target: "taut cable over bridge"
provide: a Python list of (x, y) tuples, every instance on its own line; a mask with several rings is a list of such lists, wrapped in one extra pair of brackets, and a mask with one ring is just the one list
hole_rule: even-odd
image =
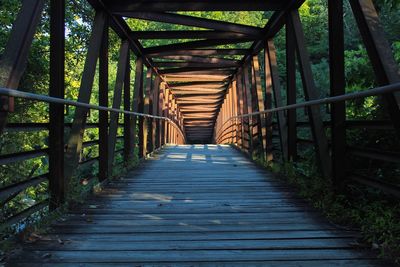
[[(47, 233), (6, 259), (9, 266), (99, 265), (186, 266), (376, 266), (387, 263), (367, 251), (351, 245), (360, 236), (356, 231), (344, 230), (332, 225), (295, 193), (292, 187), (273, 178), (273, 174), (255, 165), (252, 160), (285, 163), (299, 161), (298, 144), (312, 145), (321, 177), (332, 182), (332, 190), (339, 191), (350, 182), (377, 189), (396, 198), (400, 197), (399, 185), (354, 172), (346, 165), (346, 155), (399, 164), (400, 153), (348, 146), (346, 142), (346, 129), (353, 128), (391, 130), (400, 138), (400, 74), (389, 44), (379, 23), (378, 15), (371, 0), (349, 0), (379, 87), (345, 94), (343, 0), (328, 0), (330, 95), (322, 98), (314, 80), (299, 11), (305, 0), (201, 0), (154, 0), (138, 1), (110, 0), (86, 0), (95, 11), (77, 100), (66, 99), (65, 60), (65, 0), (49, 0), (50, 36), (50, 83), (48, 95), (18, 90), (28, 59), (28, 53), (45, 6), (45, 0), (25, 0), (22, 4), (0, 61), (0, 131), (4, 134), (11, 132), (46, 131), (48, 142), (47, 147), (0, 155), (0, 166), (10, 166), (43, 157), (49, 160), (46, 171), (35, 176), (35, 167), (26, 179), (3, 184), (0, 190), (0, 200), (4, 208), (27, 189), (48, 183), (46, 199), (31, 204), (16, 213), (3, 216), (2, 227), (27, 227), (30, 218), (45, 211), (53, 211), (65, 206), (74, 188), (71, 184), (82, 165), (97, 173), (89, 179), (101, 182), (102, 191), (89, 195), (82, 205), (70, 209), (51, 225)], [(272, 14), (263, 28), (187, 15), (185, 11), (264, 11)], [(386, 121), (346, 121), (346, 101), (377, 96), (388, 117)], [(6, 117), (15, 110), (15, 99), (49, 104), (48, 123), (17, 122)], [(109, 102), (109, 29), (121, 39), (116, 75), (111, 106)], [(129, 27), (129, 19), (133, 19), (192, 27), (196, 30), (135, 31)], [(274, 39), (280, 31), (285, 31), (286, 81), (282, 87)], [(301, 74), (303, 102), (296, 103), (296, 71)], [(176, 40), (166, 45), (143, 47), (143, 40)], [(299, 139), (297, 128), (310, 127), (312, 140)], [(296, 109), (306, 109), (307, 122), (298, 122)], [(119, 179), (113, 179), (120, 164), (130, 170)], [(75, 107), (72, 123), (65, 123), (67, 107)], [(97, 129), (97, 139), (88, 141), (85, 137), (88, 129)], [(91, 110), (98, 110), (98, 123), (87, 122)], [(98, 74), (98, 102), (93, 105), (93, 88)], [(97, 155), (84, 157), (84, 148), (97, 147)], [(131, 60), (134, 56), (134, 80), (131, 76)], [(129, 169), (137, 159), (141, 159), (138, 168)], [(329, 107), (329, 112), (323, 113), (321, 107)]]

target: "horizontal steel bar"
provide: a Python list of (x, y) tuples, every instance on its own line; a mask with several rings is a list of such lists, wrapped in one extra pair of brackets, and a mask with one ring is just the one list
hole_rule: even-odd
[(369, 148), (353, 147), (349, 147), (348, 150), (351, 154), (357, 156), (362, 157), (379, 160), (382, 161), (396, 163), (400, 163), (400, 153), (393, 152), (389, 151), (385, 151), (376, 149)]
[[(17, 132), (26, 131), (24, 132), (33, 131), (48, 131), (49, 129), (49, 123), (8, 123), (5, 128), (5, 131), (10, 132)], [(99, 123), (86, 123), (85, 125), (85, 129), (99, 128)], [(64, 127), (69, 128), (72, 126), (72, 123), (66, 123), (65, 122)], [(124, 123), (120, 123), (119, 125), (118, 123), (118, 127), (124, 127)]]
[(46, 199), (24, 210), (19, 213), (8, 218), (3, 222), (2, 221), (1, 226), (2, 228), (10, 226), (23, 220), (34, 213), (39, 211), (42, 210), (48, 206), (48, 199)]
[(80, 165), (88, 164), (94, 162), (94, 161), (98, 161), (99, 159), (98, 155), (97, 157), (89, 158), (79, 162)]
[(29, 151), (20, 152), (9, 154), (1, 155), (0, 158), (0, 165), (3, 165), (13, 163), (30, 159), (42, 156), (47, 156), (48, 150), (46, 147), (45, 149), (41, 149)]
[(90, 140), (92, 141), (87, 141), (82, 143), (82, 145), (84, 148), (97, 145), (99, 144), (99, 140)]
[(172, 11), (269, 11), (281, 9), (288, 0), (246, 0), (246, 1), (230, 0), (167, 0), (169, 1), (161, 0), (129, 1), (125, 0), (106, 0), (104, 2), (109, 10), (112, 12), (147, 11), (155, 11), (159, 12)]
[(349, 177), (349, 179), (350, 179), (361, 184), (379, 189), (383, 191), (384, 193), (389, 194), (398, 198), (400, 198), (400, 187), (397, 185), (385, 182), (386, 181), (379, 180), (372, 178), (363, 176), (359, 174), (352, 173)]
[(22, 181), (21, 181), (17, 183), (6, 186), (0, 189), (0, 201), (2, 202), (12, 195), (20, 192), (24, 190), (29, 187), (34, 186), (48, 180), (48, 175), (47, 173)]
[[(389, 130), (393, 129), (394, 130), (393, 124), (388, 120), (346, 120), (345, 124), (347, 129), (348, 128), (364, 128), (382, 130)], [(300, 121), (296, 122), (297, 127), (310, 127), (310, 123), (307, 121)], [(323, 123), (325, 127), (331, 127), (331, 122), (329, 121), (324, 121)]]

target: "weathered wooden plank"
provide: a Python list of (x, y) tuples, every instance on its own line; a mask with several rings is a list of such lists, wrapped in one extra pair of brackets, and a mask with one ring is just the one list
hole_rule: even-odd
[(271, 239), (279, 240), (282, 239), (296, 239), (329, 238), (350, 238), (355, 237), (354, 233), (334, 230), (316, 230), (318, 231), (310, 230), (288, 231), (283, 238), (281, 231), (254, 231), (250, 230), (240, 232), (236, 231), (232, 232), (227, 231), (205, 233), (201, 231), (196, 231), (185, 233), (137, 233), (134, 235), (118, 234), (100, 233), (96, 234), (90, 233), (84, 235), (80, 234), (47, 234), (51, 238), (57, 240), (57, 238), (64, 238), (61, 240), (68, 240), (83, 241), (87, 240), (128, 242), (137, 241), (166, 241), (170, 240), (183, 241), (208, 240), (248, 240)]
[[(297, 212), (277, 213), (266, 212), (250, 213), (219, 213), (199, 214), (195, 213), (179, 214), (166, 214), (162, 215), (162, 220), (155, 214), (133, 214), (129, 215), (115, 214), (94, 214), (88, 217), (81, 214), (69, 214), (64, 218), (65, 222), (81, 222), (101, 224), (110, 224), (115, 221), (143, 224), (146, 222), (149, 224), (160, 224), (164, 223), (169, 224), (179, 224), (180, 221), (187, 222), (194, 222), (200, 225), (207, 223), (221, 224), (226, 221), (232, 223), (236, 222), (238, 225), (242, 221), (248, 222), (253, 221), (264, 221), (264, 223), (272, 222), (276, 222), (280, 220), (287, 220), (288, 224), (297, 220), (301, 220), (305, 222), (312, 222), (325, 221), (315, 212), (311, 212), (307, 213), (302, 211)], [(353, 236), (359, 236), (354, 232), (344, 232), (348, 237)], [(329, 237), (335, 237), (336, 231)], [(281, 236), (284, 240), (287, 236)], [(279, 239), (278, 235), (275, 239)]]
[[(183, 262), (174, 262), (173, 265), (177, 267), (196, 266), (235, 266), (233, 267), (240, 266), (265, 267), (275, 267), (280, 265), (287, 267), (318, 267), (322, 266), (329, 267), (339, 267), (344, 266), (361, 267), (384, 266), (388, 266), (387, 262), (383, 260), (371, 259), (345, 260), (340, 259), (333, 260), (309, 260), (293, 261), (289, 260), (269, 261), (261, 261), (257, 260), (251, 261), (224, 261), (202, 262), (187, 261)], [(18, 264), (18, 266), (23, 266), (34, 267), (38, 266), (42, 267), (53, 266), (76, 266), (77, 263), (41, 263), (39, 264), (30, 262), (25, 264)], [(109, 266), (109, 263), (81, 263), (85, 266)], [(165, 266), (166, 263), (154, 262), (146, 262), (146, 265), (153, 266)], [(130, 266), (136, 263), (130, 262), (132, 263), (113, 263), (112, 266)], [(138, 263), (137, 264), (142, 265)]]
[(254, 240), (250, 242), (244, 242), (241, 240), (213, 240), (212, 242), (203, 240), (197, 241), (161, 241), (155, 242), (151, 241), (129, 242), (121, 242), (115, 241), (107, 242), (85, 241), (71, 241), (63, 244), (53, 241), (38, 242), (29, 249), (35, 250), (36, 245), (40, 246), (39, 251), (42, 250), (54, 251), (58, 250), (69, 251), (80, 251), (84, 250), (99, 251), (116, 251), (120, 250), (135, 251), (135, 250), (144, 251), (160, 250), (167, 251), (184, 249), (185, 250), (199, 250), (203, 249), (210, 250), (227, 250), (240, 249), (257, 250), (262, 249), (266, 250), (275, 249), (316, 249), (323, 247), (326, 249), (335, 249), (352, 248), (351, 243), (354, 239), (350, 238), (341, 238), (335, 239), (330, 238), (326, 239), (315, 239), (307, 240), (307, 242), (303, 239), (275, 240)]
[[(23, 262), (33, 262), (37, 261), (54, 262), (90, 262), (94, 263), (101, 262), (118, 262), (122, 263), (133, 262), (157, 262), (162, 258), (164, 263), (169, 263), (189, 261), (201, 262), (224, 261), (250, 261), (254, 260), (261, 261), (267, 261), (290, 260), (294, 261), (309, 260), (332, 260), (336, 259), (340, 260), (347, 259), (366, 259), (373, 258), (373, 255), (367, 255), (357, 250), (341, 249), (305, 249), (303, 250), (205, 250), (169, 251), (167, 254), (162, 251), (132, 251), (128, 250), (124, 251), (108, 251), (105, 253), (102, 251), (85, 251), (79, 254), (75, 251), (41, 251), (37, 253), (34, 251), (30, 253), (26, 252)], [(43, 261), (43, 255), (51, 253), (51, 257)]]

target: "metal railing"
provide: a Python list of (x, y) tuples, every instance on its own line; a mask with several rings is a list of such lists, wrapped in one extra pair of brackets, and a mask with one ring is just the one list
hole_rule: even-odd
[[(300, 103), (273, 108), (256, 112), (240, 115), (230, 117), (220, 126), (215, 135), (217, 140), (225, 140), (226, 131), (240, 124), (237, 120), (242, 120), (249, 117), (250, 125), (252, 120), (253, 116), (259, 116), (271, 113), (319, 105), (325, 104), (329, 104), (367, 97), (376, 96), (395, 93), (400, 91), (400, 82), (363, 91), (351, 93), (307, 101)], [(365, 185), (377, 188), (395, 197), (400, 198), (400, 187), (395, 184), (391, 184), (384, 181), (373, 178), (361, 176), (355, 173), (349, 173), (349, 177), (350, 179)], [(371, 158), (371, 152), (366, 149), (356, 149), (352, 147), (347, 147), (348, 151), (353, 154), (356, 155), (361, 153), (364, 157), (367, 153), (370, 159), (372, 158), (387, 162), (398, 163), (400, 162), (400, 158), (398, 153), (382, 152), (372, 151), (374, 153)], [(233, 120), (236, 122), (226, 125)], [(235, 137), (230, 137), (232, 141)], [(313, 141), (309, 142), (313, 144)]]
[[(0, 88), (0, 95), (36, 101), (72, 106), (87, 109), (126, 114), (132, 116), (142, 117), (146, 119), (163, 120), (168, 123), (173, 127), (177, 129), (177, 133), (181, 135), (185, 143), (186, 137), (184, 132), (178, 124), (171, 118), (142, 113), (137, 112), (85, 103), (38, 94), (20, 91), (14, 89), (4, 88)], [(32, 170), (30, 175), (23, 180), (0, 188), (0, 204), (4, 205), (13, 199), (22, 191), (31, 186), (36, 186), (46, 181), (50, 178), (49, 172), (34, 176)], [(49, 205), (50, 199), (47, 198), (6, 218), (2, 219), (0, 228), (11, 226), (19, 222), (33, 214), (42, 210)], [(13, 153), (4, 155), (0, 155), (0, 165), (4, 165), (48, 155), (49, 148)], [(36, 129), (47, 129), (48, 123), (39, 124), (39, 128), (35, 123), (31, 123), (30, 126)], [(99, 144), (99, 140), (86, 141), (81, 144), (85, 147)], [(99, 156), (80, 161), (79, 164), (84, 164), (99, 160)], [(85, 129), (99, 126), (95, 123), (89, 123)], [(64, 127), (71, 127), (71, 123), (64, 123)], [(16, 124), (19, 128), (23, 128), (23, 124)], [(124, 150), (119, 148), (115, 153)], [(122, 136), (116, 136), (116, 139), (124, 137)]]
[(234, 116), (229, 118), (221, 125), (220, 130), (216, 135), (218, 137), (226, 124), (230, 121), (234, 119), (240, 119), (248, 117), (252, 118), (253, 116), (266, 114), (276, 112), (307, 107), (311, 106), (341, 102), (349, 100), (381, 95), (385, 94), (394, 93), (400, 91), (400, 83), (395, 83), (388, 85), (374, 88), (368, 90), (351, 93), (341, 95), (312, 100), (307, 101), (300, 103), (293, 104), (269, 109), (251, 113)]
[(105, 107), (106, 106), (100, 106), (92, 104), (84, 103), (71, 100), (58, 98), (45, 95), (30, 93), (8, 88), (0, 88), (0, 95), (4, 95), (6, 96), (26, 99), (45, 102), (49, 103), (53, 103), (66, 105), (96, 110), (112, 112), (125, 114), (133, 116), (137, 116), (147, 118), (163, 120), (167, 121), (177, 129), (185, 141), (186, 137), (184, 131), (180, 128), (178, 124), (171, 119), (167, 117), (151, 115), (151, 114), (140, 113), (121, 109)]

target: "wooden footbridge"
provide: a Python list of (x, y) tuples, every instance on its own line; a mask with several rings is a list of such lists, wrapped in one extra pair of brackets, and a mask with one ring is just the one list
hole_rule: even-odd
[(248, 266), (379, 266), (373, 254), (355, 249), (352, 245), (357, 238), (357, 233), (340, 230), (323, 219), (303, 201), (294, 195), (291, 188), (280, 183), (268, 173), (259, 169), (239, 152), (226, 145), (170, 145), (143, 165), (120, 180), (110, 182), (105, 190), (89, 199), (84, 205), (71, 211), (54, 224), (49, 233), (40, 240), (30, 245), (9, 263), (28, 266), (41, 265), (92, 265), (163, 266), (231, 265)]
[[(77, 101), (65, 99), (64, 57), (65, 45), (65, 0), (50, 0), (50, 87), (48, 96), (17, 90), (27, 61), (29, 48), (45, 4), (44, 0), (23, 1), (0, 62), (0, 128), (2, 132), (48, 130), (49, 143), (46, 148), (0, 155), (0, 165), (14, 164), (40, 157), (48, 158), (48, 172), (2, 186), (0, 196), (3, 207), (28, 188), (48, 183), (48, 198), (2, 220), (4, 225), (13, 226), (44, 210), (55, 210), (64, 205), (72, 189), (71, 182), (81, 167), (98, 163), (97, 179), (101, 182), (102, 190), (89, 196), (82, 205), (72, 208), (52, 223), (47, 233), (8, 257), (8, 266), (264, 266), (378, 266), (384, 263), (368, 250), (354, 246), (358, 233), (333, 226), (296, 194), (294, 189), (276, 179), (273, 174), (256, 166), (252, 159), (268, 162), (284, 162), (301, 160), (297, 152), (300, 144), (314, 145), (317, 164), (323, 177), (332, 181), (334, 191), (351, 182), (378, 188), (389, 195), (400, 196), (399, 187), (346, 169), (346, 155), (396, 163), (400, 161), (399, 153), (346, 146), (346, 130), (355, 127), (392, 131), (400, 137), (400, 120), (399, 71), (371, 0), (349, 0), (372, 65), (379, 87), (350, 94), (345, 93), (343, 15), (343, 0), (328, 0), (330, 78), (330, 96), (322, 99), (315, 84), (298, 9), (305, 1), (297, 0), (201, 0), (154, 0), (138, 1), (108, 0), (87, 0), (95, 11), (91, 35)], [(263, 28), (191, 16), (175, 11), (268, 11), (272, 14)], [(380, 96), (388, 116), (388, 121), (347, 121), (345, 101), (369, 96)], [(14, 110), (14, 97), (49, 103), (49, 123), (23, 123), (7, 120), (7, 115)], [(117, 74), (111, 103), (109, 103), (109, 30), (113, 30), (121, 39)], [(170, 31), (133, 31), (126, 21), (131, 18), (194, 27), (204, 30)], [(281, 87), (274, 38), (280, 30), (286, 32), (285, 86)], [(129, 168), (136, 157), (140, 158), (140, 165), (118, 179), (112, 179), (118, 156), (123, 159), (123, 166)], [(169, 39), (178, 42), (162, 46), (143, 47), (142, 40)], [(296, 68), (301, 75), (304, 102), (296, 103)], [(296, 132), (299, 127), (310, 127), (312, 140), (301, 140)], [(75, 106), (73, 123), (65, 123), (64, 106)], [(91, 103), (94, 80), (98, 73), (99, 97), (97, 103)], [(98, 128), (98, 140), (86, 141), (85, 130)], [(99, 110), (98, 123), (86, 123), (89, 110)], [(298, 108), (306, 109), (309, 121), (297, 122), (296, 112)], [(98, 156), (84, 157), (84, 148), (98, 146)], [(329, 105), (329, 120), (322, 116), (321, 105)], [(134, 80), (131, 76), (131, 57), (135, 57)]]

